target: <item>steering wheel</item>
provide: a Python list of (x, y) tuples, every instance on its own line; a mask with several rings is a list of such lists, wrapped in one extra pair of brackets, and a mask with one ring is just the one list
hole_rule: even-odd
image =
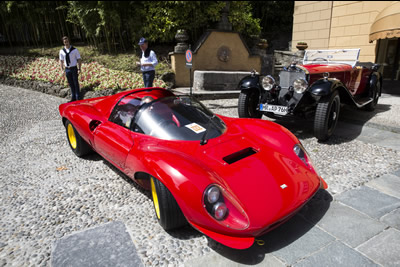
[(313, 59), (313, 61), (329, 61), (327, 59), (323, 58), (317, 58)]

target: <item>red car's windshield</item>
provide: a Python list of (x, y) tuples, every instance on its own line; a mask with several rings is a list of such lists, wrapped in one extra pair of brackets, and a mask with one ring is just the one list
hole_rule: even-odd
[(193, 98), (189, 97), (179, 97), (173, 96), (155, 100), (149, 103), (143, 104), (138, 111), (135, 118), (135, 131), (136, 131), (159, 138), (169, 140), (203, 140), (206, 131), (207, 139), (216, 138), (226, 131), (226, 127), (223, 121), (217, 117), (201, 103)]
[(334, 50), (306, 50), (303, 60), (303, 65), (312, 64), (327, 64), (331, 63), (340, 64), (346, 64), (350, 65), (354, 67), (358, 61), (360, 49), (336, 49)]

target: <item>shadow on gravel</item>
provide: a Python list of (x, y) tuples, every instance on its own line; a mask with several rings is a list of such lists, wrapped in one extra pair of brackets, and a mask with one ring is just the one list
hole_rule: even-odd
[(388, 80), (384, 79), (383, 82), (382, 93), (383, 93), (400, 96), (400, 80)]
[(374, 117), (379, 114), (384, 113), (391, 110), (391, 105), (385, 104), (380, 104), (378, 103), (374, 111), (367, 111), (357, 108), (353, 106), (346, 106), (342, 107), (340, 117), (339, 124), (341, 121), (344, 122), (349, 123), (355, 126), (360, 126), (348, 134), (348, 138), (354, 139), (360, 135), (363, 126), (366, 125), (377, 128), (385, 130), (394, 131), (398, 131), (399, 129), (394, 127), (383, 125), (379, 125), (369, 121)]
[(213, 110), (213, 113), (215, 109), (237, 109), (237, 105), (230, 105), (224, 106), (226, 105), (216, 104), (210, 103), (206, 106), (211, 110)]
[[(339, 144), (349, 142), (357, 138), (361, 133), (364, 125), (368, 123), (368, 121), (379, 113), (382, 113), (390, 110), (391, 105), (379, 104), (379, 103), (374, 111), (366, 111), (352, 106), (342, 105), (339, 116), (339, 120), (333, 136), (323, 143), (328, 145), (333, 144)], [(300, 119), (302, 118), (293, 118), (275, 119), (273, 121), (283, 126), (289, 130), (300, 139), (305, 139), (314, 138), (313, 127), (314, 120), (310, 119)], [(385, 128), (382, 125), (378, 127)], [(385, 129), (389, 131), (394, 129)]]
[(81, 158), (85, 160), (96, 161), (100, 161), (104, 159), (98, 154), (94, 152), (91, 153), (86, 155)]
[[(315, 196), (292, 218), (277, 228), (260, 237), (256, 238), (257, 241), (248, 249), (242, 250), (233, 249), (216, 242), (210, 238), (207, 238), (209, 247), (222, 256), (240, 264), (253, 265), (260, 263), (264, 260), (266, 254), (273, 253), (284, 248), (289, 246), (298, 240), (315, 226), (322, 218), (328, 210), (333, 199), (331, 195), (325, 190), (319, 190)], [(264, 243), (264, 245), (260, 245), (257, 243)]]
[(202, 233), (198, 231), (188, 224), (188, 225), (178, 229), (169, 231), (167, 232), (171, 237), (176, 238), (182, 240), (190, 240), (190, 239), (199, 237), (203, 235)]
[(145, 195), (151, 200), (151, 196), (150, 192), (144, 189), (131, 179), (125, 174), (117, 168), (102, 157), (98, 154), (94, 152), (89, 154), (82, 157), (82, 159), (92, 161), (103, 161), (103, 163), (113, 171), (121, 178), (126, 182), (133, 186), (135, 189), (139, 191)]
[[(149, 199), (151, 200), (152, 199), (150, 191), (146, 190), (139, 185), (129, 177), (113, 165), (103, 158), (100, 159), (102, 159), (104, 164), (107, 166), (119, 176), (126, 182), (130, 184), (132, 186), (137, 190), (143, 194)], [(100, 155), (99, 157), (101, 157)]]
[[(151, 192), (143, 188), (135, 182), (129, 177), (95, 152), (84, 157), (83, 159), (98, 161), (102, 160), (104, 164), (110, 168), (114, 172), (122, 179), (133, 187), (132, 190), (136, 190), (145, 195), (152, 202)], [(174, 238), (177, 238), (183, 240), (187, 240), (198, 237), (204, 235), (192, 227), (188, 223), (188, 225), (178, 229), (169, 231), (167, 233)]]

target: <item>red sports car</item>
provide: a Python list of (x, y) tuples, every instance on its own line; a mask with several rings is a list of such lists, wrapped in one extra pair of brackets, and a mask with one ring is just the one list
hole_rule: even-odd
[(215, 115), (196, 99), (188, 96), (176, 96), (170, 91), (160, 88), (144, 88), (119, 93), (114, 95), (61, 104), (59, 109), (70, 146), (77, 156), (82, 156), (93, 150), (118, 168), (144, 188), (151, 190), (156, 216), (162, 227), (166, 230), (174, 229), (189, 223), (195, 228), (211, 238), (227, 246), (244, 250), (252, 245), (256, 237), (261, 235), (274, 228), (292, 216), (321, 188), (327, 188), (326, 184), (314, 169), (306, 152), (297, 138), (285, 128), (272, 122), (258, 119), (240, 119)]

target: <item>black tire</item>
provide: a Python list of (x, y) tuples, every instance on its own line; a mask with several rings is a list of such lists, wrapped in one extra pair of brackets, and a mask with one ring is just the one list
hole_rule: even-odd
[(374, 111), (378, 102), (379, 97), (380, 95), (380, 93), (381, 87), (379, 79), (370, 89), (369, 96), (374, 100), (368, 104), (363, 108), (368, 111)]
[(250, 89), (242, 90), (239, 96), (238, 107), (238, 112), (239, 118), (261, 118), (262, 116), (262, 112), (261, 112), (256, 109), (258, 104), (259, 104), (259, 93), (258, 89), (252, 88), (254, 89)]
[(338, 121), (340, 109), (340, 97), (338, 91), (334, 91), (333, 93), (327, 96), (322, 97), (318, 103), (315, 115), (314, 124), (314, 134), (316, 138), (320, 141), (324, 141), (328, 139), (333, 133), (336, 127)]
[(90, 146), (84, 141), (75, 128), (69, 120), (68, 119), (65, 123), (67, 138), (69, 144), (74, 153), (79, 157), (81, 157), (91, 152), (92, 152), (92, 150)]
[(158, 180), (151, 176), (151, 190), (153, 202), (157, 220), (163, 228), (166, 231), (178, 228), (183, 226), (187, 224), (186, 218), (184, 216), (181, 210), (173, 196), (167, 188)]

